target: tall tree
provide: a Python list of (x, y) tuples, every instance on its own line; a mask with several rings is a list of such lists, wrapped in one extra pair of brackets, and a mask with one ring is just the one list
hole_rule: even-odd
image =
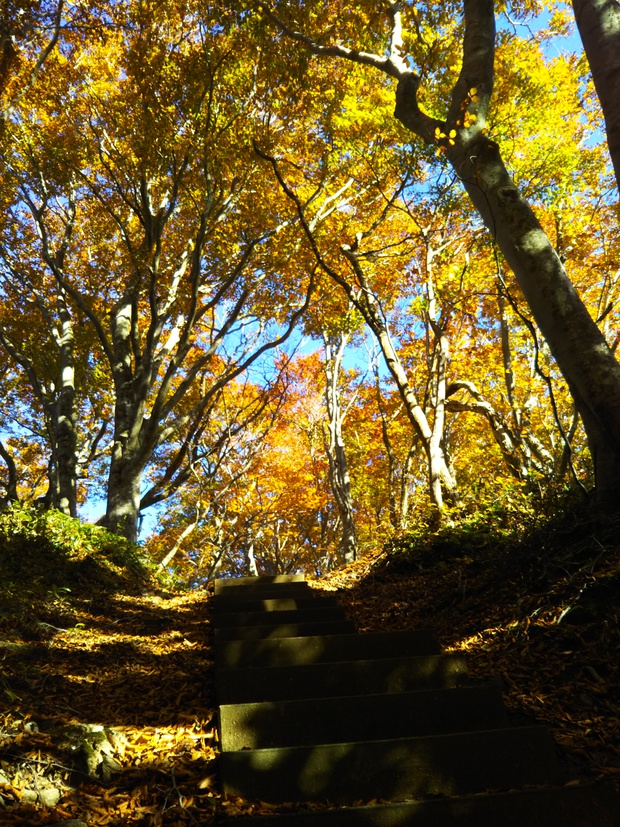
[[(569, 386), (585, 428), (595, 470), (597, 502), (603, 510), (616, 512), (620, 502), (620, 367), (601, 332), (570, 281), (561, 260), (541, 224), (507, 170), (500, 145), (489, 134), (487, 120), (494, 87), (496, 36), (493, 0), (465, 0), (461, 3), (441, 4), (441, 9), (430, 5), (422, 12), (403, 2), (392, 2), (383, 18), (365, 1), (347, 14), (340, 3), (330, 3), (328, 8), (307, 2), (296, 16), (276, 5), (259, 4), (260, 9), (289, 37), (316, 55), (339, 58), (376, 69), (397, 81), (395, 117), (428, 147), (434, 147), (448, 160), (520, 285), (537, 324)], [(463, 44), (458, 76), (440, 61), (454, 57), (445, 46), (448, 32)], [(374, 50), (367, 50), (360, 43), (360, 32)]]
[(341, 550), (344, 561), (348, 563), (357, 559), (358, 551), (357, 532), (355, 522), (353, 501), (346, 448), (343, 435), (343, 426), (346, 410), (342, 403), (341, 370), (348, 339), (347, 334), (341, 331), (335, 336), (323, 331), (326, 421), (324, 427), (324, 443), (329, 465), (329, 477), (332, 490), (340, 515), (342, 526)]
[[(58, 341), (64, 359), (61, 372), (68, 408), (58, 416), (60, 424), (74, 423), (76, 389), (72, 374), (72, 316), (85, 320), (92, 332), (105, 377), (113, 392), (113, 431), (106, 485), (107, 505), (104, 525), (135, 540), (145, 469), (162, 443), (175, 441), (182, 455), (203, 414), (222, 388), (287, 339), (304, 309), (310, 285), (305, 273), (281, 275), (287, 269), (287, 226), (263, 195), (267, 188), (250, 147), (249, 134), (264, 123), (256, 100), (258, 67), (249, 43), (239, 51), (243, 17), (223, 9), (222, 20), (200, 20), (195, 9), (180, 10), (175, 4), (147, 4), (108, 8), (112, 23), (93, 44), (74, 38), (63, 50), (72, 54), (71, 64), (63, 52), (49, 57), (33, 97), (24, 102), (12, 126), (15, 146), (9, 165), (19, 191), (9, 210), (20, 252), (43, 263), (55, 283), (41, 301), (63, 300), (62, 333)], [(75, 464), (75, 438), (58, 460)], [(93, 349), (80, 352), (81, 360), (93, 361)], [(33, 288), (22, 276), (21, 283), (33, 296)]]
[(620, 3), (616, 0), (572, 0), (576, 23), (583, 43), (605, 119), (607, 140), (618, 186), (620, 190)]

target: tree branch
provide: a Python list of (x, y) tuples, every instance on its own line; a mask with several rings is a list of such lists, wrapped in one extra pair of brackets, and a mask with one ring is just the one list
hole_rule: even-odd
[(383, 57), (376, 54), (348, 48), (340, 44), (326, 46), (319, 43), (308, 35), (289, 26), (268, 7), (266, 3), (258, 2), (255, 6), (273, 21), (288, 38), (304, 44), (312, 53), (318, 56), (328, 56), (342, 58), (361, 65), (366, 65), (374, 67), (394, 78), (399, 79), (405, 74), (409, 72), (398, 50), (402, 41), (400, 21), (399, 3), (393, 3), (388, 12), (393, 22), (392, 29), (390, 57)]
[(8, 479), (6, 485), (6, 492), (5, 503), (18, 502), (17, 484), (18, 478), (16, 465), (11, 455), (5, 447), (1, 440), (0, 443), (0, 455), (6, 464), (8, 473)]

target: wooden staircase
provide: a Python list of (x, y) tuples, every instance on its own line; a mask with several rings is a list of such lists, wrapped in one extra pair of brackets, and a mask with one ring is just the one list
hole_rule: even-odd
[[(299, 812), (227, 819), (233, 824), (261, 827), (329, 825), (348, 827), (540, 827), (620, 827), (620, 802), (612, 789), (602, 785), (571, 784), (562, 771), (551, 735), (547, 727), (519, 722), (504, 707), (498, 682), (471, 683), (463, 656), (442, 652), (430, 630), (357, 634), (334, 597), (318, 597), (300, 575), (215, 581), (215, 662), (220, 721), (222, 786), (224, 794), (267, 803), (300, 802)], [(334, 805), (331, 809), (302, 809), (309, 802)], [(355, 807), (359, 801), (374, 803)]]

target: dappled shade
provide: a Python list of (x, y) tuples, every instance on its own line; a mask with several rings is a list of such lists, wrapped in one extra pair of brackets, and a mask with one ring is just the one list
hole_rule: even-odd
[[(299, 584), (273, 583), (269, 577), (240, 582), (216, 580), (217, 621), (227, 616), (226, 637), (215, 646), (217, 692), (220, 705), (221, 774), (224, 794), (231, 800), (240, 798), (260, 806), (292, 803), (348, 806), (351, 823), (395, 823), (401, 816), (414, 818), (411, 824), (432, 824), (434, 817), (451, 819), (454, 814), (450, 800), (425, 811), (425, 800), (438, 796), (461, 798), (462, 811), (491, 825), (507, 811), (516, 794), (515, 812), (526, 824), (539, 811), (548, 827), (567, 825), (582, 827), (583, 808), (597, 812), (598, 823), (611, 827), (615, 802), (607, 790), (580, 788), (573, 811), (562, 798), (566, 776), (558, 760), (557, 749), (548, 728), (507, 713), (498, 684), (439, 683), (440, 689), (426, 689), (424, 679), (407, 692), (397, 688), (376, 695), (358, 673), (358, 693), (353, 695), (342, 670), (339, 681), (321, 681), (332, 669), (362, 662), (372, 667), (386, 666), (383, 676), (389, 686), (391, 673), (411, 663), (410, 677), (419, 663), (442, 662), (431, 633), (400, 632), (273, 637), (274, 621), (245, 627), (246, 611), (236, 627), (232, 621), (237, 605), (244, 605), (246, 590), (272, 597), (278, 589), (306, 592)], [(401, 810), (365, 809), (356, 822), (352, 813), (362, 801), (372, 802), (411, 800), (408, 816)], [(294, 691), (295, 677), (314, 678), (314, 692)], [(493, 791), (522, 790), (482, 802), (469, 796)], [(230, 701), (237, 685), (246, 702)], [(526, 791), (531, 787), (543, 788), (541, 800)], [(269, 686), (286, 686), (270, 696)], [(313, 815), (319, 824), (324, 810)], [(420, 822), (414, 813), (420, 807)]]

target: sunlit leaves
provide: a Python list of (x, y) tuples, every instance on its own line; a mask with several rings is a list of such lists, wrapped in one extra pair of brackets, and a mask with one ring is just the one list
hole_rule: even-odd
[[(394, 80), (366, 66), (311, 54), (302, 43), (285, 38), (267, 11), (323, 46), (337, 45), (385, 56), (391, 47), (393, 17), (371, 0), (318, 2), (228, 3), (143, 2), (90, 4), (84, 14), (89, 26), (67, 26), (34, 85), (7, 123), (0, 224), (4, 261), (0, 322), (10, 340), (20, 344), (42, 386), (58, 386), (59, 354), (54, 344), (55, 302), (67, 301), (74, 330), (81, 453), (90, 460), (89, 486), (102, 480), (109, 456), (114, 405), (123, 410), (135, 403), (133, 421), (117, 435), (115, 445), (135, 434), (134, 454), (148, 451), (140, 441), (161, 414), (162, 431), (148, 443), (153, 451), (146, 479), (158, 492), (174, 490), (175, 508), (165, 525), (172, 547), (194, 519), (193, 562), (204, 572), (199, 543), (212, 552), (225, 537), (239, 568), (251, 534), (260, 554), (282, 553), (284, 562), (325, 560), (338, 528), (323, 474), (317, 363), (300, 358), (289, 367), (277, 418), (272, 407), (234, 435), (235, 416), (274, 384), (275, 364), (260, 362), (261, 373), (236, 377), (228, 392), (218, 385), (244, 356), (279, 332), (301, 305), (311, 273), (315, 289), (302, 328), (309, 336), (346, 332), (362, 342), (362, 317), (327, 271), (351, 278), (354, 290), (378, 302), (415, 392), (431, 425), (442, 417), (437, 352), (446, 346), (445, 382), (469, 381), (519, 440), (534, 436), (560, 469), (563, 450), (549, 402), (549, 390), (535, 363), (556, 382), (554, 366), (537, 338), (513, 279), (463, 197), (458, 174), (451, 179), (446, 160), (481, 124), (482, 83), (463, 78), (458, 98), (451, 99), (462, 66), (462, 3), (400, 3), (402, 38), (395, 48), (402, 62), (420, 75), (419, 105), (435, 118), (427, 147), (419, 147), (394, 117)], [(498, 27), (495, 86), (486, 121), (522, 191), (535, 208), (578, 288), (613, 345), (617, 341), (618, 263), (617, 217), (605, 194), (608, 178), (599, 132), (601, 122), (584, 60), (563, 50), (568, 17), (563, 3), (496, 3)], [(395, 392), (379, 369), (379, 379), (352, 377), (346, 440), (363, 538), (386, 531), (398, 474), (415, 507), (426, 507), (423, 445), (416, 443)], [(504, 458), (485, 420), (465, 409), (449, 413), (442, 438), (467, 500), (481, 468), (492, 482)], [(11, 434), (10, 446), (30, 459), (35, 492), (46, 455), (41, 403), (22, 368), (4, 376), (10, 415), (34, 436)], [(11, 67), (5, 98), (14, 102), (44, 36), (20, 42), (20, 71)], [(565, 388), (556, 383), (558, 418), (570, 429), (573, 414)], [(512, 354), (510, 371), (500, 328), (501, 301)], [(212, 504), (238, 471), (221, 512)], [(294, 203), (276, 183), (273, 163), (298, 201)], [(299, 206), (312, 229), (314, 248), (300, 227)], [(354, 250), (361, 269), (353, 274), (345, 252)], [(122, 319), (132, 336), (114, 339)], [(468, 394), (462, 387), (451, 400), (464, 406)]]

